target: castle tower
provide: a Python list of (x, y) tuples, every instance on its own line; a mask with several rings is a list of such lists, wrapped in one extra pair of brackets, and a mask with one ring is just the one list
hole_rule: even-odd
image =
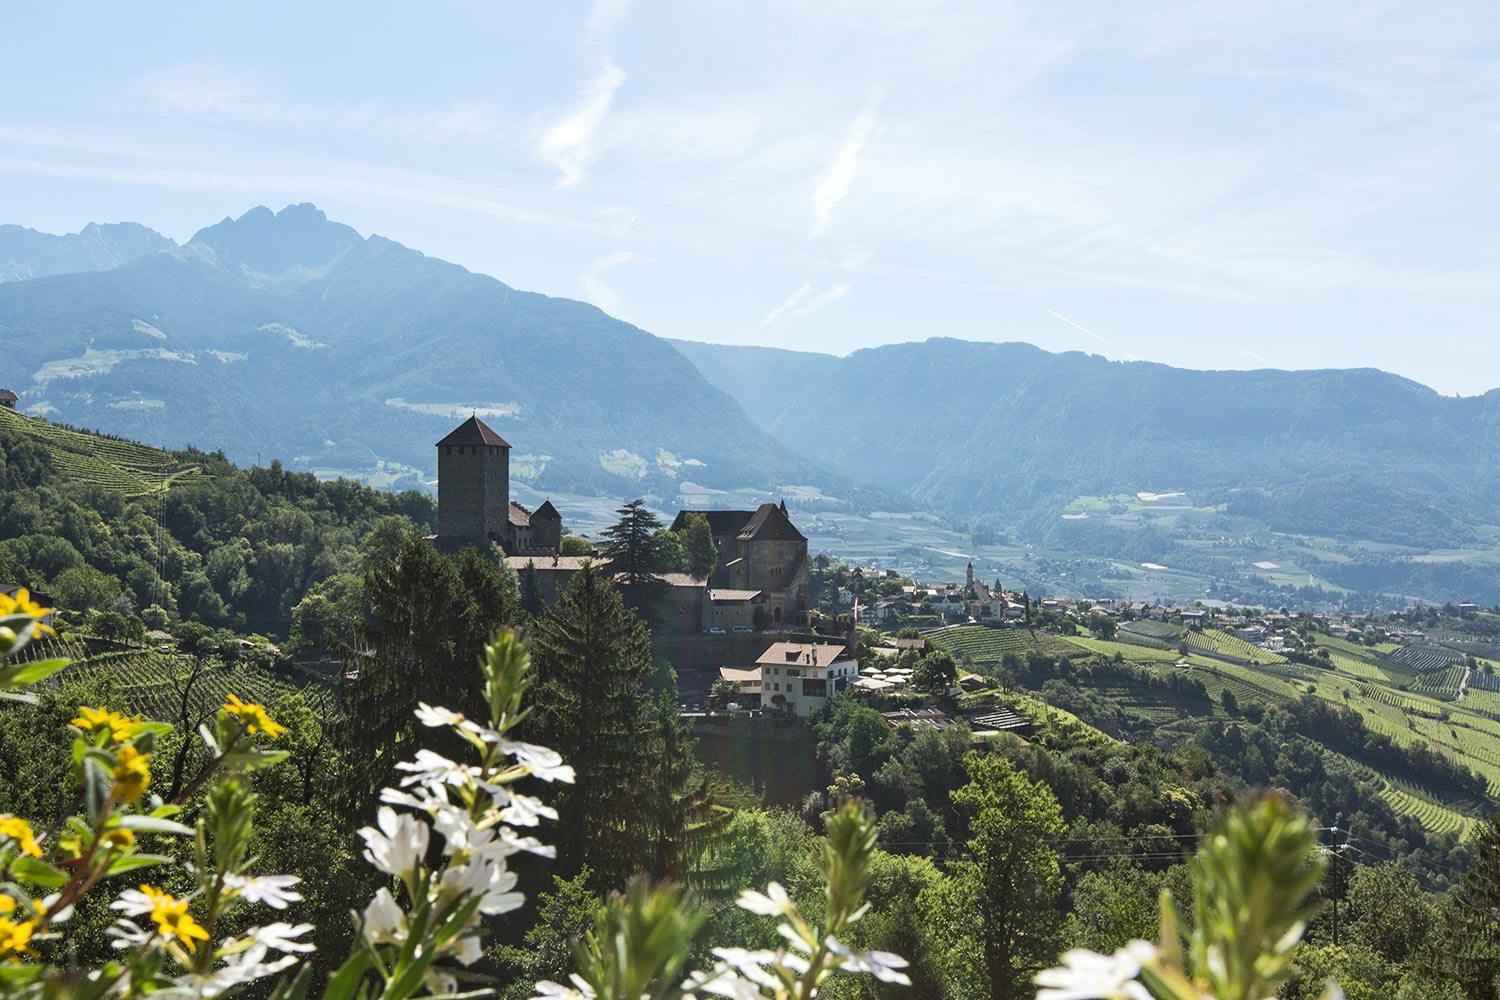
[(975, 585), (975, 577), (972, 562), (967, 563), (966, 578), (966, 589), (972, 591)]
[(555, 551), (560, 548), (562, 533), (562, 522), (560, 514), (548, 499), (531, 515), (531, 543), (534, 548)]
[(491, 541), (504, 547), (508, 540), (509, 474), (509, 444), (474, 415), (438, 442), (438, 547), (444, 551), (456, 551), (470, 545), (485, 550)]

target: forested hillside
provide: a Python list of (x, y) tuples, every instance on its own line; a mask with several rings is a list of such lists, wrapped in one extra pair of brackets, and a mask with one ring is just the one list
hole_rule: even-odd
[(425, 494), (380, 491), (349, 480), (321, 482), (309, 473), (289, 473), (276, 461), (266, 468), (238, 469), (219, 452), (163, 451), (131, 442), (77, 431), (0, 408), (0, 582), (16, 582), (48, 593), (78, 620), (91, 613), (136, 615), (153, 606), (159, 613), (147, 616), (158, 626), (170, 616), (214, 626), (285, 636), (293, 606), (320, 580), (358, 568), (361, 541), (381, 517), (395, 515), (424, 527), (435, 525), (435, 506)]

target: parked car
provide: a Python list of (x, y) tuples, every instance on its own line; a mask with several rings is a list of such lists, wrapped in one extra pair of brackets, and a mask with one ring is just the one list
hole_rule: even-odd
[(715, 635), (726, 635), (727, 633), (724, 628), (715, 626), (716, 627), (711, 627), (706, 630), (706, 634)]
[(732, 632), (735, 634), (753, 634), (753, 630), (751, 627), (743, 625), (737, 625), (732, 627)]

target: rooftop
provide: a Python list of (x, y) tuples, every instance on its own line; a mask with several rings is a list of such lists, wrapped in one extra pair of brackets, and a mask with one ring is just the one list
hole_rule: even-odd
[(775, 642), (756, 660), (759, 665), (771, 665), (796, 664), (806, 666), (826, 667), (840, 660), (848, 658), (847, 649), (843, 644), (825, 644), (782, 642)]
[(476, 414), (470, 417), (437, 443), (438, 447), (457, 445), (484, 445), (510, 448), (509, 443), (479, 419)]

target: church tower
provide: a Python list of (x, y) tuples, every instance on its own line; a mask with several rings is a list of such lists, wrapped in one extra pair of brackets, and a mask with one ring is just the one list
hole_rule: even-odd
[(975, 578), (974, 569), (971, 561), (967, 564), (966, 577), (966, 589), (973, 592), (975, 585)]
[(509, 444), (474, 414), (438, 443), (438, 547), (450, 553), (471, 545), (485, 551), (491, 541), (505, 548), (508, 539), (509, 475)]

